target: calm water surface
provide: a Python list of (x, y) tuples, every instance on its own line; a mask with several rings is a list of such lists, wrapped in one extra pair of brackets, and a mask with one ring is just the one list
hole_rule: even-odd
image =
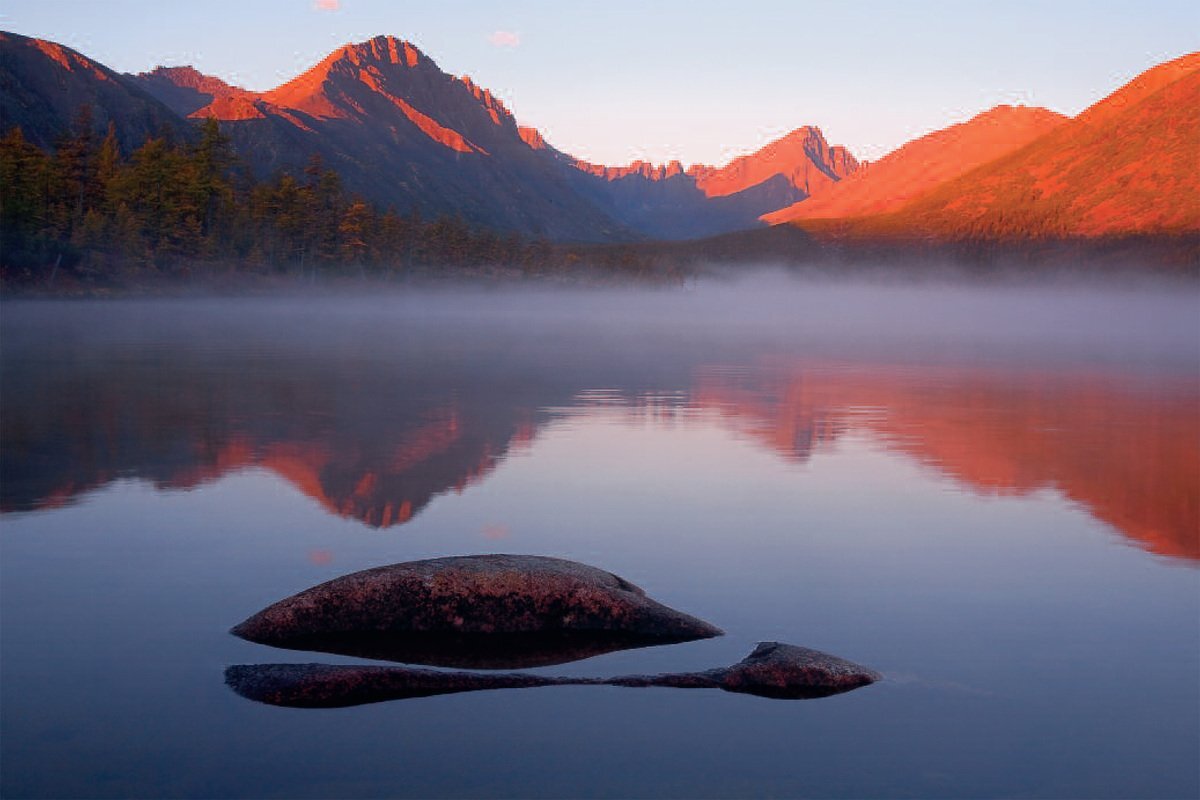
[[(6, 303), (0, 307), (2, 789), (3, 797), (883, 797), (1196, 798), (1200, 787), (1200, 297), (1194, 287), (1128, 289), (887, 287), (769, 282), (649, 292), (442, 291), (379, 298)], [(412, 559), (493, 551), (561, 556), (613, 570), (664, 602), (725, 628), (722, 639), (615, 653), (541, 671), (585, 675), (701, 669), (735, 663), (763, 639), (823, 649), (881, 670), (884, 683), (822, 700), (780, 701), (708, 691), (572, 687), (482, 692), (330, 710), (276, 708), (241, 699), (222, 684), (227, 664), (356, 660), (274, 649), (236, 639), (227, 629), (269, 603), (345, 572)]]

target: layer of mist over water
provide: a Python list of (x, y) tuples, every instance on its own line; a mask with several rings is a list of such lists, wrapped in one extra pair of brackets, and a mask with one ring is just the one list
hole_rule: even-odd
[[(522, 287), (515, 285), (399, 289), (386, 287), (360, 295), (110, 301), (47, 301), (7, 304), (8, 337), (40, 336), (33, 320), (52, 320), (57, 335), (90, 340), (177, 342), (220, 348), (231, 339), (248, 335), (270, 346), (292, 345), (302, 349), (337, 349), (355, 341), (382, 345), (387, 335), (460, 336), (480, 333), (531, 342), (565, 334), (605, 346), (634, 339), (645, 347), (692, 346), (774, 348), (797, 352), (905, 356), (916, 358), (1007, 356), (1031, 358), (1061, 354), (1133, 361), (1143, 357), (1194, 363), (1200, 290), (1195, 282), (984, 284), (929, 282), (915, 285), (796, 278), (783, 273), (756, 273), (746, 276), (655, 289)], [(9, 352), (18, 351), (22, 339), (10, 339)]]
[[(440, 288), (325, 297), (6, 302), (0, 306), (0, 559), (3, 795), (16, 797), (753, 796), (1195, 797), (1200, 710), (1200, 290), (1195, 284), (884, 284), (762, 275), (659, 289)], [(762, 639), (818, 648), (881, 670), (885, 682), (826, 700), (784, 701), (707, 692), (583, 686), (471, 693), (333, 710), (280, 709), (247, 701), (222, 684), (229, 664), (370, 661), (264, 647), (229, 636), (228, 628), (271, 602), (353, 570), (415, 559), (493, 551), (559, 556), (612, 570), (663, 602), (727, 630), (719, 639), (605, 654), (534, 673), (585, 676), (701, 670), (738, 662)]]

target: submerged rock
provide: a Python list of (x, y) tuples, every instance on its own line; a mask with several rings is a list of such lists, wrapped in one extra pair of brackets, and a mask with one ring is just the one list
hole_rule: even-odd
[(842, 693), (877, 681), (882, 676), (870, 669), (819, 651), (773, 642), (760, 643), (749, 657), (730, 667), (692, 673), (623, 676), (611, 678), (555, 677), (514, 673), (489, 674), (439, 671), (414, 668), (301, 664), (233, 665), (226, 669), (225, 682), (242, 697), (269, 704), (293, 707), (338, 707), (459, 692), (511, 688), (529, 688), (560, 685), (606, 685), (636, 687), (714, 688), (778, 699), (810, 699)]
[(231, 632), (250, 641), (282, 647), (435, 665), (482, 668), (514, 668), (555, 664), (625, 648), (693, 640), (721, 635), (720, 629), (648, 598), (642, 589), (606, 571), (567, 560), (539, 556), (483, 555), (430, 559), (375, 568), (336, 578), (275, 603), (233, 628)]

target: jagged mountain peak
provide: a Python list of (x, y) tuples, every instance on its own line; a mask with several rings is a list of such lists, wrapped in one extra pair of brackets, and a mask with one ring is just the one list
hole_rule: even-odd
[(742, 191), (778, 176), (782, 177), (804, 196), (809, 196), (837, 182), (855, 172), (860, 164), (845, 147), (829, 145), (819, 127), (806, 124), (765, 145), (753, 153), (739, 157), (722, 167), (701, 167), (694, 170), (698, 186), (710, 197), (724, 196)]
[(607, 181), (619, 180), (632, 176), (637, 176), (651, 182), (663, 181), (686, 173), (680, 160), (672, 160), (666, 164), (657, 165), (651, 162), (639, 159), (633, 161), (625, 166), (608, 166), (596, 164), (575, 158), (572, 163), (575, 168), (587, 174), (602, 178)]
[(391, 35), (381, 35), (365, 41), (343, 45), (328, 56), (320, 63), (332, 65), (344, 61), (360, 66), (375, 64), (386, 64), (403, 65), (410, 68), (416, 68), (422, 61), (433, 62), (412, 43)]
[(300, 76), (262, 95), (262, 99), (273, 106), (299, 112), (318, 119), (340, 118), (365, 120), (372, 117), (372, 101), (380, 99), (399, 109), (431, 138), (458, 152), (486, 153), (486, 148), (471, 141), (469, 107), (478, 106), (493, 125), (516, 128), (515, 120), (504, 104), (487, 89), (476, 84), (469, 76), (455, 77), (444, 72), (412, 43), (393, 36), (380, 36), (366, 41), (342, 46)]
[(333, 51), (317, 64), (297, 77), (263, 94), (264, 100), (278, 107), (299, 110), (317, 118), (335, 118), (349, 116), (346, 109), (337, 102), (339, 91), (336, 87), (349, 81), (362, 81), (374, 90), (378, 90), (378, 81), (385, 68), (390, 73), (397, 67), (414, 70), (423, 64), (436, 70), (436, 66), (413, 45), (391, 36), (379, 36), (364, 42), (347, 44)]

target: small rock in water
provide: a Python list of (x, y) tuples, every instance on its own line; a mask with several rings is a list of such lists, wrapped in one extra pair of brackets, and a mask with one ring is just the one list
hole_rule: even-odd
[(721, 688), (727, 691), (790, 699), (817, 698), (847, 691), (879, 681), (882, 676), (873, 670), (835, 656), (807, 648), (775, 642), (761, 642), (746, 659), (724, 670), (716, 670)]

